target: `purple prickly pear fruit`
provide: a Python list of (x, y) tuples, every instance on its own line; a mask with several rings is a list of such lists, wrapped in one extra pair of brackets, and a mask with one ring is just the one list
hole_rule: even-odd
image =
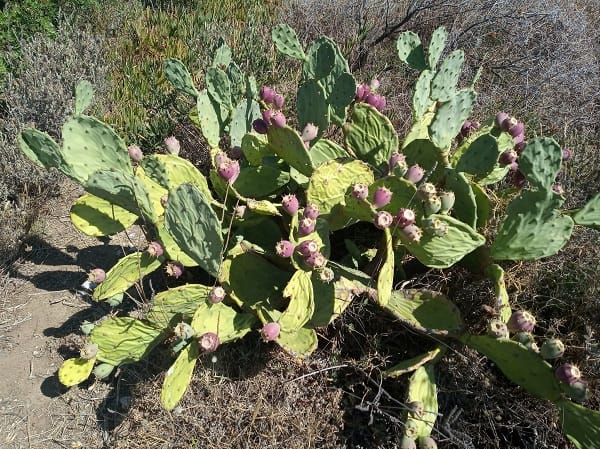
[(162, 195), (160, 199), (160, 202), (163, 208), (165, 208), (167, 204), (168, 199), (168, 195), (166, 194), (164, 195)]
[(552, 190), (556, 193), (560, 195), (564, 195), (565, 193), (564, 189), (563, 188), (560, 184), (556, 183), (552, 185)]
[(477, 130), (479, 129), (481, 125), (480, 122), (476, 121), (473, 121), (471, 124), (471, 129), (473, 130)]
[(508, 113), (504, 112), (501, 112), (497, 114), (495, 118), (494, 123), (497, 128), (502, 128), (502, 124), (504, 121), (510, 117)]
[(319, 247), (318, 243), (314, 240), (310, 239), (311, 240), (307, 240), (303, 241), (297, 245), (296, 250), (300, 254), (305, 257), (307, 257), (319, 251)]
[(521, 311), (523, 310), (513, 312), (507, 323), (507, 326), (510, 332), (514, 333), (521, 332), (532, 332), (534, 328), (536, 323), (536, 319), (532, 314), (527, 311)]
[(238, 160), (242, 158), (243, 154), (242, 150), (240, 146), (233, 146), (230, 150), (229, 154), (232, 159)]
[(433, 438), (429, 437), (421, 437), (419, 440), (419, 449), (437, 449), (437, 444)]
[(419, 242), (421, 240), (423, 232), (419, 227), (414, 224), (411, 224), (401, 228), (401, 231), (408, 241), (412, 242)]
[(287, 194), (282, 197), (282, 206), (286, 213), (290, 215), (294, 215), (298, 212), (299, 205), (297, 197), (293, 194)]
[(317, 137), (318, 133), (318, 127), (312, 123), (307, 123), (304, 128), (302, 132), (301, 137), (304, 142), (309, 142), (313, 140)]
[(586, 381), (579, 379), (568, 385), (565, 384), (563, 388), (568, 396), (574, 401), (579, 403), (583, 402), (588, 398), (589, 394), (588, 386)]
[(387, 105), (387, 101), (385, 97), (383, 96), (379, 96), (378, 102), (376, 106), (375, 106), (378, 111), (381, 112), (385, 109)]
[(525, 127), (523, 122), (518, 122), (514, 124), (508, 129), (508, 133), (514, 138), (515, 138), (520, 135), (524, 134)]
[(441, 207), (439, 213), (443, 214), (447, 214), (452, 208), (454, 206), (455, 200), (455, 196), (454, 192), (450, 191), (439, 192), (441, 193), (439, 195), (441, 203)]
[(215, 154), (214, 159), (215, 167), (219, 167), (222, 164), (226, 163), (230, 160), (228, 156), (225, 152), (221, 151), (220, 151)]
[(406, 227), (415, 223), (416, 217), (414, 211), (410, 209), (402, 208), (396, 213), (395, 220), (399, 227), (402, 228)]
[(500, 320), (494, 319), (489, 322), (487, 328), (487, 333), (492, 336), (496, 338), (508, 338), (509, 334), (508, 328), (505, 323)]
[(552, 338), (554, 339), (548, 339), (543, 342), (540, 348), (540, 353), (542, 357), (546, 360), (550, 360), (554, 359), (559, 358), (564, 354), (565, 350), (564, 345), (561, 340)]
[(303, 217), (307, 218), (316, 219), (319, 215), (320, 211), (319, 207), (315, 204), (307, 204), (303, 212)]
[(357, 86), (355, 96), (355, 101), (359, 102), (363, 100), (365, 96), (365, 90), (363, 85), (362, 84)]
[(515, 161), (509, 165), (509, 171), (515, 173), (513, 172), (517, 172), (519, 168), (518, 162)]
[(323, 267), (319, 272), (319, 276), (320, 280), (326, 283), (329, 283), (334, 280), (335, 275), (332, 269), (328, 267)]
[(370, 83), (370, 87), (371, 91), (373, 91), (377, 90), (380, 86), (380, 81), (377, 79), (372, 79)]
[(184, 322), (180, 322), (174, 327), (173, 332), (176, 337), (182, 340), (187, 340), (191, 338), (195, 335), (195, 331), (194, 330), (189, 324)]
[(264, 342), (268, 342), (276, 340), (278, 338), (281, 329), (279, 324), (275, 322), (270, 322), (265, 324), (260, 332), (262, 338)]
[(406, 435), (404, 435), (401, 441), (400, 448), (401, 449), (417, 449), (416, 443), (414, 439)]
[(280, 94), (276, 94), (273, 100), (273, 102), (274, 106), (278, 109), (281, 109), (283, 106), (285, 102), (284, 96)]
[(502, 165), (509, 165), (516, 161), (518, 157), (518, 155), (516, 151), (512, 149), (510, 149), (505, 151), (499, 156), (498, 162)]
[(523, 144), (525, 140), (525, 135), (523, 134), (518, 134), (517, 136), (513, 137), (513, 141), (515, 145)]
[(317, 252), (310, 255), (304, 259), (307, 265), (312, 268), (315, 269), (320, 269), (326, 266), (327, 260), (324, 255), (319, 252)]
[(569, 363), (566, 363), (561, 365), (556, 369), (555, 374), (557, 378), (561, 383), (568, 384), (572, 384), (577, 381), (581, 379), (581, 372), (576, 366)]
[(265, 122), (270, 125), (272, 122), (272, 117), (273, 115), (276, 111), (272, 109), (262, 110), (262, 117)]
[(508, 132), (511, 127), (516, 125), (518, 122), (516, 118), (512, 117), (509, 116), (507, 119), (502, 122), (501, 127), (502, 131)]
[(152, 257), (157, 258), (162, 256), (164, 252), (162, 245), (158, 242), (157, 241), (153, 241), (148, 244), (148, 246), (146, 252)]
[(562, 148), (562, 158), (563, 162), (565, 162), (569, 161), (572, 157), (572, 150), (571, 150), (568, 148)]
[(234, 209), (234, 217), (238, 219), (243, 219), (246, 213), (247, 207), (246, 205), (236, 205)]
[(201, 349), (206, 353), (214, 352), (218, 347), (220, 343), (219, 338), (217, 334), (212, 332), (208, 332), (198, 337), (198, 342)]
[(418, 198), (425, 201), (434, 196), (437, 195), (437, 190), (435, 186), (431, 183), (425, 182), (418, 187), (416, 194), (417, 198)]
[(422, 226), (424, 231), (431, 235), (438, 237), (445, 237), (448, 233), (448, 224), (438, 219), (426, 218), (422, 222)]
[(98, 284), (104, 281), (106, 277), (106, 274), (104, 270), (99, 268), (96, 268), (91, 270), (88, 274), (88, 280), (93, 283)]
[(364, 200), (368, 197), (369, 190), (367, 185), (363, 183), (357, 183), (353, 185), (352, 189), (352, 193), (353, 197), (359, 200)]
[(270, 87), (266, 86), (262, 86), (259, 93), (260, 97), (265, 103), (269, 104), (273, 103), (275, 98), (276, 92)]
[(518, 155), (520, 155), (526, 144), (523, 140), (522, 142), (516, 143), (515, 144), (514, 149)]
[(461, 127), (460, 134), (461, 136), (465, 138), (469, 136), (471, 132), (472, 128), (472, 122), (468, 120), (466, 121), (465, 121)]
[(257, 133), (262, 134), (267, 134), (268, 130), (268, 124), (262, 119), (255, 119), (252, 124), (253, 128)]
[(169, 261), (166, 266), (165, 268), (167, 275), (171, 276), (175, 278), (179, 278), (183, 273), (184, 272), (184, 268), (182, 264), (176, 261)]
[(409, 414), (418, 419), (422, 418), (424, 414), (425, 411), (423, 402), (419, 401), (413, 401), (407, 404)]
[(526, 179), (524, 175), (519, 171), (518, 170), (513, 173), (512, 183), (513, 182), (514, 187), (520, 188), (524, 187), (526, 183)]
[(425, 173), (424, 170), (418, 165), (416, 164), (409, 167), (404, 177), (409, 181), (413, 183), (418, 183), (423, 177)]
[(365, 101), (368, 104), (373, 107), (377, 108), (380, 102), (380, 96), (374, 93), (371, 93), (366, 96)]
[(294, 251), (294, 247), (293, 243), (287, 240), (281, 240), (281, 241), (277, 243), (275, 248), (277, 255), (284, 258), (288, 258), (292, 256)]
[(80, 349), (80, 357), (86, 360), (90, 360), (96, 357), (96, 356), (98, 352), (98, 345), (89, 343), (85, 345)]
[(214, 304), (222, 302), (225, 298), (226, 297), (226, 293), (222, 286), (214, 286), (209, 293), (208, 298), (209, 301)]
[(275, 111), (271, 117), (271, 125), (277, 128), (282, 128), (286, 126), (286, 119), (284, 115), (281, 111)]
[(128, 148), (128, 152), (131, 159), (135, 162), (140, 162), (143, 158), (143, 153), (140, 147), (136, 145), (130, 145)]
[(220, 177), (226, 181), (231, 185), (235, 182), (238, 177), (240, 173), (240, 166), (238, 160), (230, 160), (227, 162), (223, 163), (218, 166), (217, 171)]
[(164, 140), (164, 143), (169, 153), (174, 155), (178, 155), (180, 151), (180, 144), (176, 137), (172, 136), (170, 136)]
[(379, 229), (385, 229), (391, 226), (393, 222), (393, 217), (389, 212), (385, 211), (378, 211), (374, 218), (374, 225)]
[(389, 173), (398, 176), (404, 176), (408, 168), (406, 163), (406, 159), (404, 155), (398, 152), (393, 152), (391, 156), (388, 164), (389, 168)]
[(425, 215), (430, 216), (428, 215), (437, 214), (441, 209), (441, 200), (439, 196), (435, 195), (433, 195), (426, 199), (423, 204)]
[(316, 222), (315, 220), (310, 218), (305, 217), (300, 220), (299, 225), (298, 232), (300, 236), (305, 236), (311, 234), (315, 229)]
[(366, 97), (371, 93), (371, 89), (369, 84), (363, 83), (362, 85), (364, 93), (363, 100), (366, 100)]
[(390, 203), (392, 196), (392, 191), (385, 187), (380, 187), (375, 190), (373, 197), (373, 204), (375, 208), (380, 208)]

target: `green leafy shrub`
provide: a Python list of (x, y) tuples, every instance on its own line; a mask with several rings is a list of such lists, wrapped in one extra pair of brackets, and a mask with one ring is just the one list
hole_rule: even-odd
[[(442, 58), (447, 38), (445, 28), (436, 28), (426, 49), (417, 34), (404, 31), (396, 41), (399, 59), (419, 72), (412, 98), (412, 127), (402, 141), (385, 115), (386, 99), (378, 93), (379, 80), (357, 84), (339, 47), (330, 38), (319, 38), (304, 49), (290, 26), (277, 25), (271, 35), (279, 52), (302, 63), (302, 77), (296, 93), (295, 119), (286, 116), (285, 97), (265, 85), (259, 90), (253, 77), (245, 74), (231, 58), (231, 48), (221, 44), (206, 71), (201, 90), (181, 60), (166, 60), (164, 74), (175, 89), (195, 102), (190, 115), (211, 148), (213, 166), (207, 178), (177, 154), (180, 148), (175, 138), (165, 141), (170, 153), (145, 156), (135, 144), (128, 147), (109, 126), (84, 114), (92, 95), (90, 84), (79, 84), (74, 116), (63, 125), (62, 147), (46, 134), (30, 127), (20, 134), (21, 150), (41, 166), (56, 168), (87, 189), (70, 210), (73, 224), (88, 235), (107, 236), (141, 222), (148, 236), (148, 248), (125, 256), (107, 272), (92, 269), (93, 298), (118, 307), (126, 291), (162, 266), (173, 278), (194, 272), (191, 282), (160, 292), (132, 316), (116, 315), (84, 329), (90, 336), (79, 358), (67, 360), (59, 370), (59, 380), (68, 387), (82, 382), (92, 373), (103, 379), (118, 365), (144, 359), (159, 345), (168, 345), (176, 359), (166, 374), (161, 393), (162, 406), (171, 411), (180, 401), (191, 379), (197, 359), (256, 330), (266, 342), (275, 342), (295, 358), (307, 358), (318, 346), (316, 330), (334, 321), (358, 295), (368, 298), (382, 310), (414, 330), (437, 338), (437, 348), (388, 368), (385, 374), (392, 377), (409, 373), (403, 446), (435, 446), (430, 436), (438, 411), (435, 365), (443, 362), (448, 341), (460, 342), (490, 358), (507, 377), (534, 396), (554, 402), (560, 411), (564, 432), (578, 448), (592, 447), (600, 431), (600, 414), (577, 404), (586, 400), (587, 385), (577, 367), (559, 362), (564, 349), (559, 341), (547, 340), (538, 349), (532, 332), (537, 322), (530, 312), (511, 309), (500, 260), (535, 260), (557, 253), (568, 241), (575, 225), (600, 228), (599, 193), (579, 210), (561, 210), (565, 197), (555, 180), (568, 154), (551, 138), (526, 139), (524, 125), (504, 112), (481, 124), (469, 120), (476, 97), (474, 78), (466, 88), (458, 87), (465, 53), (458, 49)], [(426, 267), (446, 269), (459, 263), (493, 281), (497, 319), (487, 323), (488, 335), (472, 335), (466, 329), (459, 308), (442, 293), (425, 289), (396, 289), (397, 282), (406, 279), (403, 262), (416, 259)], [(374, 246), (362, 252), (353, 240), (342, 238), (346, 251), (333, 253), (344, 231), (361, 222), (371, 226)], [(515, 187), (498, 192), (509, 203), (498, 225), (489, 220), (495, 208), (488, 189), (510, 175)]]

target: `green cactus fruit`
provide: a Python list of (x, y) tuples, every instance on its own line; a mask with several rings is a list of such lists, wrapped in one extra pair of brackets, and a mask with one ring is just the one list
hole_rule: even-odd
[(92, 102), (94, 94), (94, 90), (93, 86), (90, 82), (86, 80), (82, 80), (77, 84), (75, 92), (75, 102), (74, 115), (79, 115), (84, 114), (85, 110), (89, 108)]
[(590, 390), (589, 390), (587, 382), (581, 379), (579, 379), (570, 384), (561, 384), (564, 393), (575, 402), (581, 403), (588, 399), (590, 395)]
[(80, 358), (87, 360), (94, 359), (96, 358), (98, 351), (98, 344), (89, 343), (85, 345), (80, 349)]
[(166, 410), (172, 410), (179, 402), (183, 396), (192, 378), (194, 368), (199, 355), (198, 343), (193, 339), (192, 342), (183, 349), (179, 354), (176, 360), (171, 367), (167, 370), (163, 383), (161, 391), (161, 403)]
[(565, 351), (565, 347), (563, 343), (558, 339), (552, 338), (554, 339), (548, 339), (543, 342), (540, 348), (540, 355), (546, 360), (550, 360), (559, 358), (563, 355)]
[(447, 223), (435, 218), (427, 217), (422, 220), (421, 225), (424, 232), (437, 237), (445, 237), (448, 233), (448, 225)]
[(429, 437), (422, 437), (420, 438), (419, 439), (419, 449), (437, 449), (437, 444), (433, 438)]
[(426, 69), (427, 67), (425, 60), (424, 51), (421, 41), (418, 35), (409, 31), (405, 31), (399, 35), (396, 46), (397, 48), (399, 59), (413, 68), (420, 71)]
[(535, 342), (534, 336), (531, 333), (527, 332), (517, 332), (512, 336), (512, 340), (521, 344), (527, 348), (530, 348)]
[(276, 47), (279, 52), (293, 58), (302, 60), (306, 59), (306, 56), (295, 32), (290, 26), (282, 23), (275, 26), (272, 30), (272, 39)]
[(417, 449), (416, 443), (415, 440), (406, 435), (404, 435), (401, 440), (400, 449)]
[(169, 82), (178, 92), (186, 94), (196, 98), (199, 94), (194, 85), (191, 75), (184, 64), (178, 59), (171, 58), (166, 60), (164, 66), (164, 72), (166, 77)]
[(439, 213), (442, 214), (448, 214), (453, 207), (455, 202), (455, 196), (454, 192), (450, 191), (444, 191), (439, 193), (441, 203), (441, 207)]
[(115, 307), (119, 306), (122, 302), (124, 298), (124, 294), (122, 293), (118, 293), (105, 299), (105, 302), (111, 307)]
[(84, 320), (80, 326), (80, 328), (81, 332), (85, 335), (89, 335), (95, 326), (94, 324), (86, 320), (85, 321)]
[(173, 332), (176, 337), (183, 340), (187, 340), (192, 338), (194, 336), (195, 332), (194, 330), (188, 323), (184, 322), (180, 322), (174, 327)]
[(58, 376), (60, 383), (67, 387), (70, 387), (78, 384), (86, 380), (91, 373), (96, 359), (94, 358), (87, 359), (83, 358), (77, 358), (65, 360), (59, 369)]
[(105, 379), (114, 371), (115, 367), (115, 366), (112, 365), (107, 363), (100, 363), (93, 369), (93, 373), (96, 378), (100, 380)]
[(441, 200), (439, 196), (434, 195), (427, 198), (423, 203), (423, 208), (426, 216), (430, 216), (433, 214), (437, 214), (441, 209)]
[(487, 327), (487, 334), (496, 338), (508, 338), (509, 334), (508, 328), (504, 322), (500, 320), (494, 319), (489, 321)]

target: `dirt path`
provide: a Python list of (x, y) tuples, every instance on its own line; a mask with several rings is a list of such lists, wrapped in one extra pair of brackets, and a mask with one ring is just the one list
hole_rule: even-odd
[(15, 264), (11, 273), (0, 282), (0, 371), (4, 375), (0, 385), (0, 447), (8, 449), (27, 448), (101, 448), (110, 435), (102, 429), (103, 415), (108, 409), (103, 407), (110, 389), (106, 384), (91, 382), (82, 388), (66, 389), (59, 384), (56, 373), (65, 358), (76, 356), (81, 337), (74, 335), (83, 319), (93, 319), (107, 311), (103, 304), (91, 308), (87, 298), (77, 293), (77, 289), (86, 278), (86, 271), (95, 267), (109, 269), (122, 252), (121, 244), (128, 239), (124, 234), (105, 242), (81, 234), (70, 224), (69, 213), (70, 204), (82, 191), (71, 183), (63, 185), (61, 196), (48, 205), (49, 214), (44, 220), (44, 228), (40, 236), (27, 242), (23, 259)]

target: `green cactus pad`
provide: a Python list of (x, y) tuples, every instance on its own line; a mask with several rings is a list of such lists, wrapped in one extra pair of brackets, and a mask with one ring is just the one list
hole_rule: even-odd
[(73, 386), (87, 380), (93, 369), (96, 359), (96, 358), (89, 359), (77, 358), (65, 360), (58, 371), (58, 378), (61, 384), (67, 387)]
[[(330, 232), (328, 221), (320, 217), (317, 218), (314, 232), (308, 235), (300, 237), (298, 235), (298, 224), (299, 218), (297, 214), (291, 218), (290, 227), (289, 240), (293, 242), (296, 245), (303, 241), (312, 239), (319, 245), (320, 251), (326, 258), (329, 257), (331, 248), (329, 238), (329, 230)], [(299, 262), (301, 258), (297, 253), (294, 258)]]
[(98, 345), (98, 352), (97, 359), (102, 362), (117, 366), (126, 363), (136, 362), (146, 357), (154, 347), (164, 340), (164, 336), (160, 329), (136, 319), (127, 317), (111, 317), (94, 327), (90, 335), (90, 342)]
[(373, 174), (367, 164), (357, 160), (352, 160), (340, 162), (334, 160), (323, 164), (316, 169), (310, 179), (309, 185), (306, 192), (307, 202), (318, 205), (322, 216), (330, 214), (333, 207), (346, 202), (344, 200), (347, 189), (355, 183), (364, 183), (368, 185), (372, 184), (374, 180)]
[(408, 242), (400, 231), (394, 233), (401, 238), (402, 242), (406, 247), (420, 262), (429, 267), (434, 268), (447, 268), (451, 266), (478, 247), (485, 243), (485, 238), (469, 226), (458, 220), (445, 215), (431, 215), (430, 218), (439, 220), (448, 224), (448, 234), (443, 237), (438, 237), (425, 233), (419, 242)]
[(159, 217), (164, 214), (164, 208), (162, 204), (162, 198), (167, 196), (168, 190), (146, 175), (143, 167), (138, 167), (135, 172), (135, 179), (140, 182), (144, 189), (148, 194), (148, 198), (150, 199), (150, 203), (153, 210), (153, 216)]
[(247, 307), (254, 307), (258, 305), (267, 305), (271, 307), (281, 306), (282, 302), (283, 291), (291, 278), (291, 273), (281, 270), (259, 255), (247, 252), (243, 252), (232, 258), (225, 259), (219, 278), (221, 284)]
[(86, 235), (98, 237), (112, 235), (125, 230), (137, 220), (137, 215), (133, 214), (126, 210), (107, 201), (90, 194), (86, 194), (77, 199), (72, 206), (70, 212), (70, 217), (72, 222), (75, 227)]
[(448, 300), (446, 296), (438, 292), (427, 290), (407, 289), (405, 290), (393, 290), (389, 302), (384, 307), (387, 311), (391, 312), (394, 317), (414, 328), (422, 332), (445, 335), (449, 333), (459, 333), (464, 325), (459, 311), (455, 304)]
[(314, 303), (315, 300), (311, 277), (312, 272), (297, 270), (293, 275), (283, 291), (283, 296), (289, 299), (289, 303), (286, 309), (278, 320), (282, 330), (286, 332), (295, 332), (304, 326), (313, 315), (315, 306)]
[(194, 85), (191, 75), (181, 60), (171, 58), (166, 60), (164, 66), (164, 72), (166, 77), (169, 82), (177, 91), (197, 98), (199, 94)]
[(71, 168), (65, 160), (57, 143), (47, 134), (32, 128), (25, 128), (19, 135), (18, 140), (21, 151), (32, 161), (41, 167), (48, 169), (53, 167), (58, 169), (72, 179), (78, 180), (71, 172)]
[(83, 187), (90, 193), (107, 201), (117, 205), (125, 209), (134, 214), (142, 216), (150, 222), (154, 223), (159, 219), (148, 191), (140, 180), (127, 173), (113, 170), (100, 170), (90, 175)]
[(206, 71), (206, 84), (208, 93), (211, 98), (224, 108), (232, 108), (231, 99), (231, 87), (229, 79), (226, 73), (221, 69), (214, 67), (209, 67)]
[(215, 52), (212, 63), (212, 67), (224, 68), (228, 67), (232, 62), (232, 53), (231, 49), (225, 42), (220, 39), (221, 43)]
[(480, 352), (493, 361), (509, 379), (524, 388), (530, 393), (535, 396), (553, 401), (559, 400), (561, 396), (560, 386), (554, 374), (554, 369), (536, 353), (526, 348), (522, 345), (509, 339), (497, 339), (491, 336), (470, 336), (460, 338), (465, 344)]
[(210, 147), (218, 147), (220, 139), (221, 129), (221, 122), (220, 109), (216, 109), (215, 105), (211, 99), (207, 91), (203, 90), (198, 94), (197, 101), (197, 109), (198, 119), (202, 133)]
[(198, 266), (198, 263), (184, 252), (177, 244), (173, 238), (165, 228), (165, 219), (163, 215), (155, 225), (158, 239), (162, 245), (168, 259), (180, 262), (180, 263), (186, 267)]
[(371, 164), (377, 168), (387, 165), (392, 152), (398, 149), (399, 143), (398, 137), (389, 119), (374, 108), (366, 104), (362, 103), (355, 106), (350, 119), (350, 123), (343, 128), (344, 134), (344, 139), (346, 146), (352, 150), (357, 157)]
[(243, 196), (250, 196), (254, 198), (258, 198), (265, 197), (286, 185), (290, 180), (289, 173), (281, 170), (276, 167), (267, 165), (262, 165), (258, 166), (250, 166), (242, 168), (239, 176), (235, 183), (235, 187), (239, 194)]
[(485, 227), (491, 214), (492, 208), (491, 200), (488, 196), (483, 187), (476, 183), (470, 182), (469, 184), (475, 198), (477, 210), (477, 220), (476, 227), (477, 229)]
[[(459, 143), (457, 148), (455, 149), (450, 157), (450, 164), (456, 168), (458, 162), (474, 141), (485, 135), (493, 138), (498, 139), (493, 133), (498, 130), (492, 125), (485, 124), (478, 129), (472, 132), (469, 136), (465, 138)], [(511, 136), (510, 140), (511, 144), (510, 149), (514, 148), (514, 143)], [(506, 133), (500, 133), (500, 136), (509, 135)], [(496, 140), (496, 146), (499, 147), (499, 140)], [(496, 156), (496, 160), (498, 155), (501, 152), (499, 148)], [(506, 142), (502, 139), (503, 144)], [(475, 153), (474, 156), (478, 156)]]
[[(332, 90), (327, 99), (328, 103), (337, 110), (339, 109), (343, 112), (346, 106), (350, 105), (354, 99), (356, 92), (356, 81), (350, 73), (342, 72), (336, 79)], [(343, 117), (345, 119), (345, 112)]]
[(124, 143), (112, 128), (96, 119), (88, 116), (80, 115), (69, 120), (62, 126), (62, 136), (63, 140), (62, 153), (65, 161), (70, 167), (70, 172), (82, 185), (95, 171), (106, 169), (118, 170), (126, 174), (132, 174), (133, 170), (128, 152)]
[(81, 80), (77, 85), (75, 91), (75, 102), (74, 115), (80, 115), (84, 113), (86, 109), (88, 109), (92, 102), (94, 95), (94, 90), (93, 86), (90, 82), (86, 80)]
[(316, 52), (312, 52), (308, 54), (305, 64), (310, 66), (312, 74), (315, 80), (318, 80), (324, 78), (329, 75), (335, 64), (335, 50), (333, 45), (329, 42), (325, 41), (319, 45)]
[(197, 335), (202, 335), (208, 332), (212, 332), (218, 335), (220, 344), (226, 343), (240, 339), (259, 324), (258, 319), (253, 314), (237, 312), (232, 308), (222, 303), (206, 304), (200, 306), (197, 310), (192, 320), (191, 325)]
[(461, 50), (455, 50), (443, 60), (431, 83), (431, 98), (437, 101), (446, 102), (452, 99), (456, 94), (456, 88), (460, 75), (464, 61), (464, 52)]
[(248, 132), (252, 130), (252, 123), (257, 119), (261, 117), (260, 105), (256, 101), (249, 99), (243, 99), (237, 106), (233, 113), (230, 125), (230, 130), (231, 146), (241, 146), (244, 135)]
[(499, 154), (497, 141), (492, 135), (484, 134), (472, 141), (456, 163), (456, 170), (474, 175), (485, 176), (489, 175), (496, 166)]
[(446, 45), (447, 35), (447, 30), (443, 27), (437, 27), (432, 34), (430, 39), (430, 43), (428, 49), (428, 67), (432, 70), (434, 70), (444, 49)]
[(278, 51), (283, 54), (296, 59), (306, 59), (303, 49), (294, 30), (287, 25), (282, 23), (275, 26), (272, 31), (272, 39)]
[(589, 227), (595, 229), (600, 230), (600, 194), (596, 194), (593, 198), (588, 201), (585, 206), (576, 212), (572, 217), (575, 223), (575, 224)]
[(295, 130), (287, 126), (282, 128), (278, 128), (270, 126), (268, 132), (269, 145), (272, 151), (280, 157), (287, 163), (306, 176), (311, 176), (313, 171), (313, 167), (310, 155), (299, 135)]
[(382, 373), (385, 377), (390, 377), (395, 378), (414, 371), (429, 362), (437, 358), (442, 352), (439, 346), (433, 350), (417, 356), (410, 359), (404, 360), (394, 365), (386, 370)]
[(446, 169), (445, 189), (454, 192), (456, 198), (452, 213), (457, 218), (473, 228), (476, 228), (478, 219), (477, 204), (477, 200), (469, 182), (464, 174), (452, 169)]
[(145, 252), (137, 252), (128, 255), (120, 259), (106, 274), (106, 279), (95, 288), (93, 295), (93, 299), (98, 301), (106, 299), (126, 291), (145, 276), (159, 268), (161, 264), (161, 260), (150, 256)]
[(417, 164), (427, 171), (429, 171), (435, 167), (436, 167), (435, 171), (429, 176), (429, 182), (436, 183), (444, 173), (445, 159), (437, 147), (428, 139), (415, 139), (408, 144), (401, 152), (406, 156), (406, 161), (409, 166), (415, 164)]
[(555, 254), (563, 247), (570, 237), (574, 223), (570, 217), (558, 213), (557, 209), (561, 206), (563, 199), (557, 194), (549, 190), (532, 191), (526, 189), (508, 205), (505, 217), (501, 224), (496, 237), (491, 247), (491, 256), (497, 260), (526, 260), (537, 259)]
[(173, 325), (172, 320), (177, 317), (181, 322), (181, 318), (192, 318), (196, 310), (200, 304), (205, 302), (213, 287), (197, 284), (187, 284), (182, 286), (176, 287), (156, 294), (152, 303), (152, 308), (146, 319), (149, 323), (158, 327), (168, 327)]
[(405, 138), (403, 142), (402, 147), (404, 149), (414, 141), (417, 140), (429, 140), (429, 127), (435, 115), (434, 112), (427, 112), (417, 119), (413, 124), (411, 128)]
[(309, 356), (316, 350), (318, 343), (317, 336), (315, 330), (310, 328), (301, 328), (293, 332), (286, 332), (283, 328), (281, 331), (276, 341), (282, 348), (293, 356), (301, 359)]
[(600, 448), (600, 412), (588, 409), (565, 399), (556, 402), (560, 412), (562, 426), (562, 430), (574, 446), (578, 449), (596, 449)]
[(387, 228), (383, 230), (385, 238), (383, 243), (385, 246), (385, 259), (378, 275), (377, 283), (378, 301), (379, 305), (384, 306), (389, 303), (393, 289), (394, 283), (394, 268), (395, 260), (392, 240), (391, 231)]
[(310, 154), (314, 167), (318, 167), (322, 164), (329, 161), (340, 158), (348, 158), (348, 153), (343, 148), (334, 142), (327, 139), (320, 139), (310, 148)]
[(498, 163), (494, 168), (487, 176), (483, 177), (475, 177), (474, 179), (480, 186), (484, 186), (494, 184), (499, 182), (505, 178), (510, 169), (510, 166), (500, 166)]
[(329, 128), (329, 107), (325, 96), (325, 92), (316, 80), (308, 80), (300, 85), (298, 89), (296, 106), (298, 118), (298, 126), (301, 131), (307, 123), (312, 123), (318, 127), (317, 139)]
[(399, 59), (403, 62), (417, 70), (421, 71), (427, 68), (422, 44), (418, 35), (409, 31), (405, 31), (399, 35), (397, 42), (397, 48)]
[(165, 154), (152, 154), (154, 155), (144, 157), (141, 164), (144, 169), (147, 176), (148, 176), (168, 190), (173, 189), (184, 183), (189, 183), (193, 184), (197, 187), (209, 198), (211, 198), (211, 193), (206, 179), (192, 163), (187, 160), (175, 155)]
[(166, 410), (172, 410), (179, 402), (183, 396), (192, 378), (194, 369), (199, 355), (199, 348), (196, 340), (192, 340), (190, 344), (185, 347), (179, 354), (176, 360), (171, 367), (167, 370), (163, 383), (161, 391), (161, 403)]
[(319, 327), (326, 326), (340, 316), (351, 303), (354, 297), (354, 292), (357, 287), (356, 283), (337, 273), (335, 276), (336, 280), (329, 283), (325, 283), (316, 278), (319, 276), (313, 276), (312, 280), (315, 299), (315, 310), (309, 322), (310, 327)]
[(533, 187), (541, 190), (551, 188), (561, 167), (562, 157), (562, 150), (560, 146), (557, 142), (550, 138), (536, 138), (528, 140), (519, 158), (519, 169)]
[[(246, 80), (244, 74), (236, 63), (232, 62), (227, 65), (226, 73), (230, 82), (231, 94), (231, 105), (239, 105), (246, 93)], [(252, 100), (253, 96), (249, 96), (248, 100)]]
[(237, 239), (240, 235), (243, 240), (251, 242), (259, 247), (268, 249), (275, 248), (276, 244), (282, 239), (282, 231), (279, 222), (267, 216), (256, 216), (244, 218), (241, 222), (235, 224), (234, 234)]
[(257, 166), (262, 165), (263, 159), (265, 157), (275, 155), (264, 136), (248, 133), (243, 136), (241, 143), (241, 147), (245, 158), (250, 165)]
[(424, 70), (419, 76), (415, 84), (412, 100), (413, 110), (413, 119), (416, 121), (426, 113), (430, 109), (434, 102), (430, 98), (430, 85), (435, 73), (429, 70)]
[(499, 313), (500, 319), (505, 323), (507, 323), (512, 313), (509, 301), (509, 297), (506, 288), (504, 276), (504, 271), (498, 264), (491, 264), (486, 267), (485, 272), (488, 277), (492, 280), (495, 294), (495, 308)]
[(221, 232), (221, 224), (205, 195), (192, 184), (186, 183), (179, 186), (170, 192), (165, 213), (165, 226), (179, 247), (211, 275), (217, 276), (221, 262), (221, 256), (223, 249), (223, 238)]
[(470, 89), (460, 91), (441, 104), (435, 113), (435, 116), (429, 127), (429, 134), (433, 143), (439, 148), (443, 150), (447, 150), (456, 136), (460, 131), (463, 124), (471, 114), (476, 97), (475, 91)]
[(281, 216), (278, 207), (273, 203), (267, 200), (256, 200), (248, 198), (246, 200), (246, 204), (251, 211), (257, 214), (263, 215), (276, 216)]
[(423, 404), (423, 417), (409, 417), (407, 421), (407, 426), (409, 425), (409, 421), (415, 424), (416, 430), (415, 438), (428, 437), (431, 433), (438, 414), (438, 409), (437, 390), (434, 369), (434, 365), (430, 363), (418, 368), (409, 379), (409, 383), (406, 403), (419, 402)]

